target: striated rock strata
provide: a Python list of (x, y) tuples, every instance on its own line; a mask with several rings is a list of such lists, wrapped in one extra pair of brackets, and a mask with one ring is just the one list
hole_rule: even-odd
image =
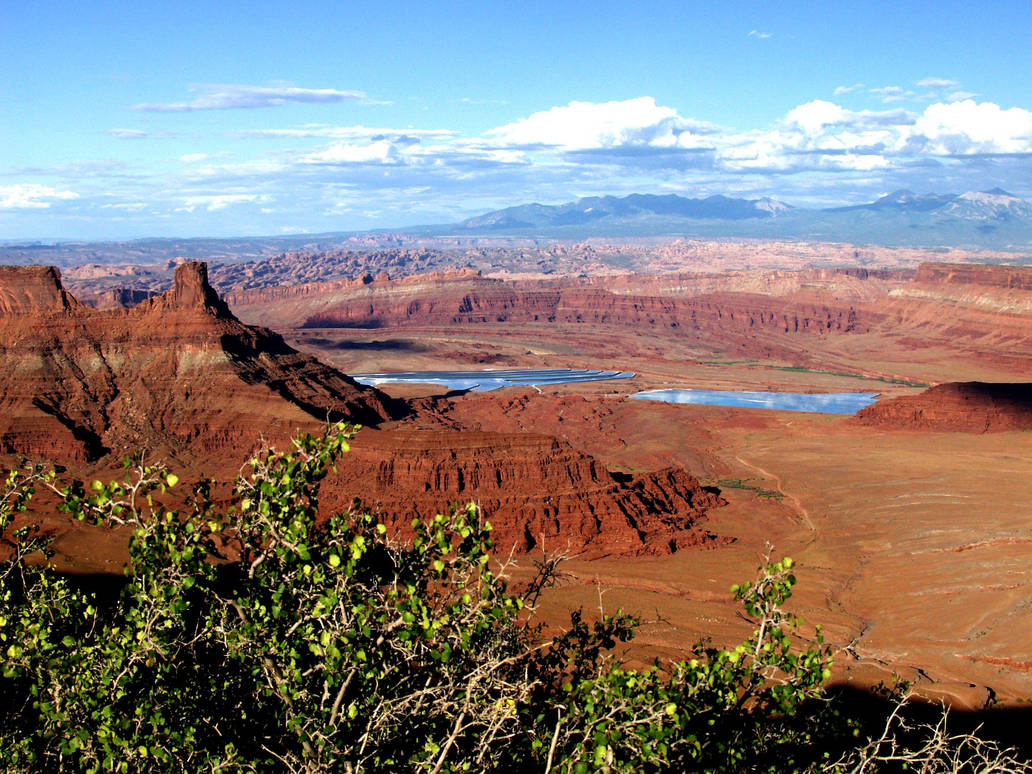
[(189, 448), (193, 454), (250, 448), (257, 436), (284, 440), (301, 427), (334, 416), (372, 425), (390, 416), (387, 398), (288, 346), (278, 334), (239, 322), (208, 284), (205, 264), (190, 262), (177, 267), (174, 288), (131, 309), (97, 310), (84, 306), (62, 289), (59, 272), (51, 267), (0, 267), (0, 453), (18, 454), (66, 462), (82, 462), (141, 448), (166, 454)]
[(857, 413), (857, 420), (864, 424), (877, 427), (977, 433), (1032, 429), (1032, 383), (1002, 383), (967, 382), (943, 384), (933, 387), (917, 395), (879, 401)]
[(255, 307), (275, 308), (283, 325), (292, 321), (306, 328), (385, 328), (527, 322), (626, 326), (689, 332), (714, 329), (751, 333), (764, 328), (784, 333), (826, 334), (830, 332), (868, 331), (882, 316), (854, 308), (853, 304), (799, 297), (787, 299), (756, 293), (711, 292), (701, 295), (658, 295), (643, 289), (610, 289), (574, 284), (516, 284), (485, 278), (470, 270), (413, 276), (394, 281), (383, 276), (367, 281), (230, 294), (228, 298), (234, 308), (251, 315)]
[(595, 459), (574, 449), (568, 443), (546, 435), (442, 430), (368, 431), (359, 433), (337, 476), (327, 482), (324, 495), (338, 502), (357, 495), (399, 531), (406, 532), (413, 518), (427, 518), (454, 503), (478, 502), (495, 528), (493, 538), (499, 551), (564, 550), (595, 556), (610, 554), (664, 554), (688, 546), (698, 546), (716, 539), (698, 524), (708, 510), (724, 502), (684, 470), (676, 467), (634, 476), (610, 473)]
[(934, 263), (921, 263), (916, 271), (915, 282), (945, 285), (964, 284), (975, 284), (1002, 288), (1032, 290), (1032, 267), (976, 264)]
[[(399, 415), (387, 397), (290, 348), (277, 334), (240, 323), (208, 283), (205, 264), (189, 262), (177, 267), (174, 288), (128, 309), (99, 310), (83, 305), (63, 289), (56, 268), (0, 269), (0, 454), (19, 454), (77, 466), (78, 470), (105, 471), (125, 452), (144, 449), (224, 479), (234, 476), (241, 461), (261, 437), (282, 447), (298, 429), (316, 431), (327, 418), (341, 417), (370, 426)], [(715, 539), (697, 524), (707, 509), (722, 502), (683, 470), (673, 469), (633, 477), (612, 474), (591, 457), (554, 438), (537, 434), (471, 432), (450, 430), (366, 430), (361, 432), (337, 474), (326, 481), (326, 506), (345, 507), (357, 496), (381, 510), (385, 519), (404, 535), (413, 518), (430, 516), (456, 502), (478, 501), (494, 524), (499, 550), (566, 549), (591, 555), (663, 553)], [(60, 540), (71, 566), (98, 551), (106, 537), (73, 531), (75, 538)]]

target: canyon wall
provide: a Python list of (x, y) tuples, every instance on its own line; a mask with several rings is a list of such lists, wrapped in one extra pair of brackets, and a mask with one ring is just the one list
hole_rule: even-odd
[(492, 536), (499, 551), (567, 551), (587, 557), (614, 554), (666, 554), (681, 548), (714, 543), (717, 539), (702, 526), (707, 511), (724, 503), (683, 469), (673, 468), (631, 476), (610, 473), (598, 461), (551, 436), (529, 433), (429, 430), (361, 431), (336, 476), (327, 481), (326, 495), (341, 503), (357, 495), (401, 534), (410, 531), (411, 520), (428, 518), (453, 504), (478, 503), (495, 529)]
[(784, 298), (757, 293), (715, 292), (693, 295), (634, 293), (623, 287), (620, 292), (592, 286), (527, 286), (482, 277), (472, 272), (449, 272), (409, 277), (394, 281), (380, 278), (363, 284), (303, 286), (290, 295), (289, 289), (228, 294), (227, 300), (239, 313), (248, 317), (279, 318), (281, 326), (294, 323), (303, 328), (388, 328), (534, 322), (561, 324), (588, 324), (662, 328), (688, 332), (702, 328), (750, 330), (770, 328), (783, 332), (820, 334), (869, 330), (883, 319), (873, 310), (859, 310), (848, 302), (824, 301), (806, 298)]
[[(327, 420), (340, 419), (381, 426), (411, 410), (290, 347), (276, 333), (240, 323), (209, 284), (205, 265), (189, 262), (177, 267), (173, 289), (143, 300), (131, 309), (98, 310), (81, 304), (63, 290), (56, 268), (0, 268), (0, 455), (19, 455), (70, 466), (88, 476), (111, 468), (126, 453), (146, 451), (149, 459), (169, 458), (174, 469), (188, 468), (231, 481), (247, 455), (264, 441), (284, 448), (298, 431), (318, 432)], [(356, 496), (378, 509), (400, 536), (411, 531), (411, 518), (427, 518), (454, 503), (478, 502), (492, 521), (499, 550), (527, 551), (546, 547), (591, 555), (662, 553), (713, 542), (715, 537), (699, 525), (707, 510), (723, 502), (680, 468), (632, 476), (613, 474), (593, 458), (552, 437), (536, 434), (365, 428), (326, 485), (326, 505), (345, 509)], [(61, 549), (89, 556), (93, 539), (111, 542), (100, 535), (76, 532), (77, 547)]]
[(1032, 291), (1032, 267), (977, 264), (933, 263), (923, 263), (918, 266), (915, 277), (915, 282), (934, 284), (973, 284), (1004, 288), (1011, 288)]
[(63, 461), (87, 461), (142, 448), (170, 454), (187, 447), (204, 452), (249, 449), (258, 433), (283, 440), (300, 427), (334, 416), (372, 425), (390, 417), (389, 399), (288, 346), (277, 333), (240, 324), (208, 284), (204, 264), (186, 263), (177, 269), (174, 288), (131, 309), (95, 310), (80, 304), (62, 289), (58, 270), (46, 267), (2, 268), (0, 276), (0, 452)]
[(949, 432), (968, 432), (975, 433), (1032, 430), (1032, 383), (1001, 383), (968, 382), (940, 384), (917, 395), (881, 400), (856, 414), (856, 421), (862, 424), (887, 429), (910, 429)]

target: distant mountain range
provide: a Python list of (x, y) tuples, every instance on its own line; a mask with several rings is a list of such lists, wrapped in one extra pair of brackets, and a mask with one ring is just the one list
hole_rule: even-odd
[(527, 204), (502, 209), (455, 223), (377, 231), (226, 238), (156, 238), (114, 242), (0, 242), (0, 264), (49, 264), (66, 267), (87, 264), (154, 264), (175, 261), (181, 256), (221, 263), (259, 260), (290, 252), (323, 253), (342, 251), (392, 250), (461, 252), (471, 246), (504, 248), (532, 245), (540, 241), (654, 237), (747, 238), (932, 248), (992, 249), (1025, 254), (1025, 260), (1032, 260), (1032, 204), (999, 188), (960, 194), (919, 194), (901, 189), (867, 204), (821, 209), (794, 207), (772, 198), (748, 199), (717, 195), (704, 198), (643, 194), (591, 197), (559, 205)]
[(465, 229), (498, 229), (577, 225), (593, 223), (607, 223), (617, 219), (630, 219), (654, 216), (696, 219), (739, 220), (761, 217), (774, 217), (794, 208), (772, 199), (747, 200), (716, 195), (701, 199), (692, 199), (671, 194), (663, 196), (643, 194), (634, 194), (621, 198), (611, 196), (582, 198), (574, 202), (552, 206), (533, 204), (512, 207), (468, 219), (460, 225)]
[(810, 239), (892, 245), (983, 247), (1023, 250), (1032, 248), (1032, 204), (998, 188), (987, 191), (956, 194), (918, 194), (902, 189), (865, 204), (824, 209), (797, 208), (773, 199), (737, 199), (719, 195), (696, 199), (679, 196), (635, 194), (624, 197), (590, 197), (559, 205), (528, 204), (506, 208), (468, 219), (441, 233), (581, 238), (588, 236), (629, 236), (668, 235)]

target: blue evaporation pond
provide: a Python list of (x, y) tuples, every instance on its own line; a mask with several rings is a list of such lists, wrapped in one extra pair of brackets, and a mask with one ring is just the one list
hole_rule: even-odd
[(639, 392), (630, 396), (635, 399), (652, 400), (672, 403), (714, 405), (756, 408), (816, 413), (853, 414), (876, 401), (878, 393), (843, 393), (815, 394), (702, 390), (686, 389), (664, 389)]
[(440, 384), (454, 390), (488, 391), (511, 386), (533, 386), (633, 378), (634, 372), (561, 369), (497, 369), (473, 371), (426, 371), (349, 374), (356, 382), (371, 386), (407, 382)]

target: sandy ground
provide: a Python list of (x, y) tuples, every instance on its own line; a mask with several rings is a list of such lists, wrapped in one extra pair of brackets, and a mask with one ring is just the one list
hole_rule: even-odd
[[(932, 346), (915, 353), (861, 337), (835, 339), (821, 354), (826, 363), (816, 370), (864, 372), (874, 379), (783, 369), (792, 363), (737, 359), (714, 341), (620, 336), (608, 331), (578, 331), (576, 336), (526, 326), (519, 332), (497, 329), (378, 332), (306, 331), (292, 342), (347, 370), (565, 366), (631, 370), (639, 375), (629, 382), (604, 382), (454, 398), (453, 417), (485, 427), (528, 428), (561, 436), (620, 470), (647, 470), (676, 462), (722, 490), (731, 504), (712, 514), (708, 527), (734, 544), (664, 557), (567, 562), (568, 581), (545, 598), (541, 613), (558, 626), (570, 608), (631, 612), (645, 620), (628, 654), (637, 660), (683, 655), (690, 644), (706, 636), (719, 644), (733, 643), (750, 632), (730, 598), (729, 585), (752, 577), (766, 552), (797, 559), (799, 583), (793, 603), (810, 626), (820, 624), (838, 651), (836, 679), (871, 684), (901, 674), (929, 694), (947, 696), (964, 706), (980, 706), (992, 690), (1008, 704), (1032, 694), (1032, 433), (970, 434), (885, 431), (863, 427), (850, 417), (701, 406), (672, 406), (624, 399), (633, 390), (666, 387), (800, 391), (870, 391), (892, 396), (917, 392), (919, 388), (891, 382), (889, 376), (922, 381), (1017, 378), (998, 364)], [(387, 389), (404, 398), (441, 393), (440, 387), (407, 385)], [(526, 407), (499, 411), (498, 404), (525, 393)]]

